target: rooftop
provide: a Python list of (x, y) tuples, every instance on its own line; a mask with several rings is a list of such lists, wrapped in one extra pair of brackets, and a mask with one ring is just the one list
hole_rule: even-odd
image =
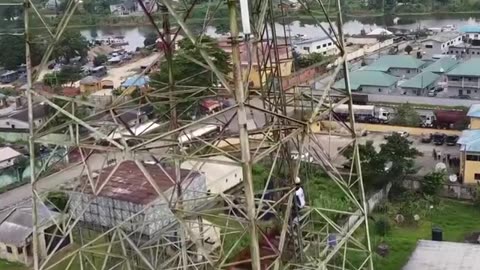
[(0, 149), (0, 162), (14, 158), (21, 156), (22, 156), (22, 154), (15, 150), (10, 147), (3, 147), (1, 148)]
[(424, 41), (432, 40), (437, 42), (444, 43), (451, 40), (456, 38), (461, 37), (461, 34), (457, 32), (452, 31), (446, 32), (439, 32), (436, 34), (432, 36), (430, 36)]
[(474, 244), (439, 241), (419, 240), (417, 246), (403, 270), (461, 270), (469, 270), (478, 269), (480, 262), (480, 245)]
[[(97, 186), (105, 185), (97, 196), (107, 197), (117, 200), (131, 202), (137, 204), (147, 204), (160, 197), (149, 182), (144, 174), (134, 161), (128, 160), (122, 162), (118, 167), (114, 165), (103, 169), (98, 177), (98, 181)], [(146, 169), (155, 181), (155, 182), (162, 191), (166, 191), (174, 186), (175, 170), (171, 168), (162, 167), (156, 164), (143, 164)], [(181, 182), (193, 178), (199, 174), (188, 170), (181, 170)], [(85, 183), (79, 188), (83, 193), (92, 194), (93, 192), (86, 176), (82, 179)], [(84, 190), (82, 186), (86, 186)], [(106, 179), (109, 182), (105, 183)]]
[(388, 29), (381, 28), (377, 28), (373, 30), (370, 32), (366, 34), (370, 36), (383, 35), (390, 36), (394, 34), (392, 32), (387, 30)]
[(461, 135), (457, 143), (461, 145), (461, 149), (462, 151), (471, 152), (480, 152), (480, 130), (464, 130)]
[(403, 88), (413, 88), (422, 89), (429, 86), (437, 81), (437, 80), (442, 76), (428, 71), (425, 71), (421, 73), (406, 81), (400, 85)]
[(422, 61), (412, 56), (408, 55), (385, 55), (380, 58), (370, 65), (364, 68), (364, 70), (378, 71), (382, 71), (386, 72), (393, 68), (414, 69), (418, 69), (422, 67), (425, 63)]
[(480, 58), (472, 58), (458, 65), (453, 69), (447, 73), (447, 75), (460, 76), (475, 76), (479, 77), (480, 75)]
[(299, 45), (311, 43), (321, 41), (328, 40), (332, 40), (329, 37), (325, 36), (321, 37), (319, 37), (304, 39), (298, 39), (294, 41), (295, 46), (296, 45)]
[(467, 33), (480, 33), (480, 25), (466, 25), (460, 28), (460, 32)]
[[(43, 118), (47, 116), (49, 107), (45, 104), (38, 104), (33, 106), (33, 113), (34, 119)], [(25, 122), (28, 122), (28, 108), (24, 108), (22, 109), (13, 111), (10, 115), (6, 117), (10, 118)]]
[[(350, 85), (352, 90), (357, 90), (363, 86), (370, 86), (389, 87), (395, 84), (400, 78), (378, 71), (358, 70), (350, 73)], [(333, 86), (333, 88), (340, 89), (344, 89), (345, 82), (343, 78), (342, 80), (336, 82)]]
[(137, 75), (135, 76), (130, 77), (123, 82), (121, 86), (124, 87), (132, 87), (130, 86), (142, 87), (150, 83), (150, 78), (147, 76), (143, 76)]
[(95, 84), (101, 81), (100, 80), (100, 79), (94, 76), (88, 76), (86, 77), (81, 80), (80, 79), (80, 84), (87, 85), (91, 84)]
[(426, 67), (423, 71), (428, 71), (436, 73), (444, 73), (449, 71), (455, 67), (459, 62), (459, 61), (451, 57), (443, 57)]
[(480, 119), (480, 104), (473, 104), (470, 108), (467, 114), (468, 117), (479, 117)]
[[(0, 243), (21, 247), (26, 246), (33, 229), (32, 222), (32, 208), (29, 201), (22, 206), (12, 209), (7, 209), (0, 212)], [(41, 204), (39, 204), (37, 211), (37, 220), (40, 225), (47, 223), (50, 220), (59, 216), (59, 213), (51, 211)]]

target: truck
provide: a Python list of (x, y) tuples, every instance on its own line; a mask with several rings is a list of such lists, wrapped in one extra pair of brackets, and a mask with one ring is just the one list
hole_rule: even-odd
[(434, 113), (434, 126), (438, 128), (456, 129), (460, 129), (464, 128), (464, 126), (467, 120), (466, 112), (464, 111), (439, 110), (435, 110)]
[[(355, 118), (356, 122), (371, 123), (387, 123), (390, 119), (390, 113), (386, 109), (381, 107), (377, 107), (373, 105), (353, 105), (353, 111)], [(349, 109), (348, 104), (341, 104), (334, 108), (333, 111), (340, 119), (345, 120), (349, 120)]]

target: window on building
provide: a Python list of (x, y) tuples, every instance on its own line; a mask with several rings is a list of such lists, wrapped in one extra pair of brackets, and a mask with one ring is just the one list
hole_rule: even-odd
[(303, 47), (303, 51), (304, 50), (309, 52), (310, 50), (310, 48), (308, 47)]
[(315, 48), (320, 49), (322, 47), (319, 45)]
[(468, 161), (480, 161), (480, 156), (476, 155), (467, 155), (466, 158)]
[(456, 40), (460, 41), (461, 39), (461, 37), (457, 37), (459, 38)]
[(478, 38), (478, 34), (474, 34), (474, 38)]
[(476, 180), (480, 180), (480, 174), (476, 173), (474, 175), (474, 179)]
[(328, 52), (323, 52), (324, 55), (328, 54), (326, 53)]
[(378, 92), (382, 92), (382, 89), (380, 88), (379, 87)]
[(458, 54), (458, 50), (456, 50), (455, 53)]
[(332, 42), (330, 42), (329, 41), (328, 46), (332, 46)]
[(471, 94), (471, 90), (467, 90), (467, 92), (466, 90), (467, 94)]
[(322, 47), (326, 47), (327, 45), (328, 44), (323, 44)]
[(22, 247), (18, 247), (17, 250), (18, 254), (22, 254), (23, 252), (23, 248)]
[(407, 72), (408, 75), (410, 72), (410, 70), (405, 71)]
[(6, 248), (7, 252), (11, 254), (12, 252), (13, 254), (12, 248), (10, 246), (6, 246)]
[(429, 49), (433, 48), (433, 45), (429, 44), (425, 45), (425, 48), (429, 48)]

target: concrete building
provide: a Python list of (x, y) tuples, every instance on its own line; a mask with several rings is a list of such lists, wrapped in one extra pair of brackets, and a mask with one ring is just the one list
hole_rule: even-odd
[(449, 270), (471, 270), (478, 269), (480, 264), (480, 245), (468, 243), (460, 243), (440, 241), (419, 240), (413, 253), (410, 257), (406, 265), (401, 269), (406, 270), (438, 270), (442, 269)]
[(458, 45), (463, 42), (461, 33), (455, 32), (441, 32), (429, 37), (421, 42), (422, 46), (421, 49), (425, 54), (430, 55), (441, 54), (445, 54), (449, 51), (449, 47)]
[(412, 56), (408, 55), (384, 55), (368, 66), (364, 67), (364, 70), (371, 71), (378, 71), (385, 72), (389, 74), (397, 77), (404, 78), (408, 79), (413, 77), (420, 73), (421, 73), (422, 69), (426, 64), (422, 61)]
[(321, 37), (319, 38), (306, 39), (296, 40), (293, 42), (294, 46), (294, 50), (300, 54), (320, 53), (324, 55), (335, 55), (339, 53), (339, 51), (337, 47), (330, 38), (326, 37)]
[(473, 58), (469, 60), (458, 65), (446, 74), (447, 75), (448, 83), (447, 81), (449, 94), (454, 95), (462, 96), (467, 95), (473, 98), (480, 98), (480, 58)]
[[(0, 117), (0, 128), (7, 129), (22, 129), (24, 130), (29, 128), (28, 117), (28, 108), (20, 108), (22, 109), (17, 109), (6, 115)], [(33, 107), (33, 112), (34, 120), (33, 122), (35, 127), (38, 127), (46, 121), (48, 116), (48, 105), (44, 105), (38, 104)]]
[(15, 150), (9, 147), (3, 147), (1, 148), (0, 149), (0, 169), (3, 169), (8, 168), (14, 165), (17, 159), (23, 156), (24, 155)]
[(426, 71), (435, 73), (436, 74), (443, 75), (447, 72), (451, 70), (460, 62), (453, 57), (444, 57), (437, 60), (429, 65), (423, 69), (424, 73)]
[(404, 94), (409, 95), (426, 96), (430, 90), (434, 90), (436, 88), (437, 82), (441, 79), (441, 75), (439, 75), (429, 71), (425, 71), (408, 80), (398, 86), (404, 91)]
[[(399, 78), (380, 71), (374, 71), (358, 70), (350, 73), (350, 86), (352, 91), (368, 93), (376, 93), (389, 94), (396, 88)], [(344, 79), (336, 82), (333, 86), (333, 88), (341, 90), (345, 90), (345, 83)]]
[(470, 129), (479, 129), (480, 131), (480, 104), (475, 104), (471, 106), (466, 116), (470, 118)]
[[(0, 258), (12, 262), (20, 263), (26, 265), (31, 265), (33, 261), (32, 244), (32, 234), (33, 230), (32, 215), (32, 210), (31, 203), (28, 202), (13, 209), (7, 209), (0, 212)], [(39, 247), (39, 254), (40, 259), (44, 258), (50, 254), (54, 249), (48, 245), (55, 247), (61, 240), (60, 248), (70, 245), (71, 237), (67, 237), (62, 241), (62, 236), (58, 235), (58, 230), (56, 233), (56, 226), (55, 222), (60, 222), (61, 214), (56, 212), (51, 211), (42, 205), (38, 205), (37, 216)]]
[(480, 25), (466, 25), (460, 28), (460, 32), (463, 33), (464, 37), (465, 40), (469, 43), (475, 45), (480, 45)]
[(449, 50), (447, 54), (455, 56), (458, 59), (469, 59), (475, 57), (480, 57), (480, 46), (476, 46), (471, 44), (465, 43), (461, 43), (461, 44), (454, 46), (450, 46)]
[[(218, 194), (223, 193), (227, 191), (236, 186), (242, 182), (242, 167), (233, 160), (227, 157), (223, 156), (216, 156), (208, 158), (211, 162), (206, 162), (197, 168), (194, 166), (199, 162), (191, 161), (187, 161), (181, 164), (182, 169), (194, 170), (202, 172), (206, 178), (207, 192), (210, 192), (214, 194)], [(216, 163), (218, 162), (225, 162), (223, 163)]]
[[(257, 45), (258, 46), (251, 57), (247, 45), (243, 42), (240, 43), (240, 52), (242, 72), (245, 80), (248, 81), (250, 88), (257, 89), (266, 83), (270, 73), (275, 72), (276, 66), (280, 69), (278, 72), (281, 77), (286, 77), (292, 74), (293, 57), (291, 44), (289, 38), (278, 37), (276, 51), (273, 47), (274, 45), (272, 41), (268, 41), (258, 42)], [(223, 38), (218, 40), (218, 44), (221, 49), (230, 54), (231, 52), (231, 44), (229, 39)]]
[[(74, 218), (78, 219), (89, 228), (96, 228), (102, 230), (111, 228), (125, 221), (124, 230), (128, 232), (139, 233), (144, 237), (149, 239), (166, 226), (175, 223), (175, 218), (169, 207), (169, 203), (175, 203), (177, 194), (174, 188), (175, 170), (171, 168), (161, 168), (155, 164), (144, 164), (145, 169), (151, 176), (155, 184), (163, 193), (169, 201), (165, 201), (163, 197), (156, 192), (154, 187), (148, 180), (146, 176), (134, 161), (127, 160), (122, 162), (119, 166), (114, 165), (103, 169), (96, 179), (101, 190), (93, 190), (86, 176), (76, 182), (76, 187), (70, 192), (71, 206), (71, 213)], [(207, 191), (205, 177), (206, 176), (194, 171), (182, 170), (180, 177), (182, 184), (183, 207), (188, 211), (192, 211), (199, 206)], [(143, 210), (149, 204), (148, 210), (143, 211), (144, 214), (134, 219), (127, 220), (135, 214)], [(96, 205), (90, 208), (89, 205)], [(83, 209), (87, 209), (84, 214)]]
[(476, 184), (480, 183), (480, 129), (472, 129), (470, 130), (464, 130), (457, 143), (461, 145), (460, 152), (460, 173), (464, 184)]

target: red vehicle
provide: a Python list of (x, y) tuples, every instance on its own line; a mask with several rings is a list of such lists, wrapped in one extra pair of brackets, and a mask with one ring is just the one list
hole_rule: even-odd
[(464, 111), (458, 111), (440, 110), (436, 110), (434, 111), (435, 119), (435, 125), (437, 128), (458, 129), (464, 128), (464, 126), (467, 120), (466, 112)]

